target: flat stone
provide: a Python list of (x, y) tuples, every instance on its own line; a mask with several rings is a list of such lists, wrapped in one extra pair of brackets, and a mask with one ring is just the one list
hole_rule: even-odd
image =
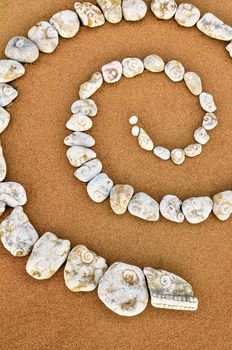
[(195, 6), (191, 4), (187, 3), (183, 3), (179, 5), (175, 14), (175, 19), (179, 25), (186, 27), (192, 27), (197, 23), (200, 18), (200, 14), (201, 16), (199, 9)]
[(132, 186), (124, 184), (116, 184), (112, 189), (110, 193), (110, 204), (112, 209), (116, 214), (120, 215), (124, 214), (127, 210), (127, 208), (132, 197), (134, 193), (134, 190)]
[(202, 108), (207, 112), (211, 113), (216, 111), (217, 108), (214, 101), (213, 96), (208, 93), (202, 92), (199, 96), (200, 103)]
[(23, 65), (15, 60), (8, 59), (6, 60), (0, 60), (0, 83), (5, 83), (10, 82), (24, 75), (25, 73), (25, 69)]
[(130, 78), (131, 78), (144, 72), (144, 67), (143, 63), (140, 59), (136, 58), (124, 58), (122, 62), (123, 74), (125, 77)]
[(202, 145), (198, 143), (194, 143), (196, 144), (191, 144), (187, 146), (184, 150), (185, 151), (185, 155), (189, 157), (195, 157), (201, 154), (202, 152)]
[(82, 146), (73, 146), (69, 148), (67, 152), (67, 157), (71, 165), (75, 167), (80, 167), (80, 166), (88, 161), (93, 159), (96, 158), (96, 153), (90, 149)]
[(48, 22), (46, 21), (40, 21), (28, 31), (28, 35), (29, 39), (33, 41), (38, 47), (40, 51), (46, 53), (50, 53), (54, 52), (59, 42), (59, 38), (57, 30)]
[(167, 195), (161, 200), (160, 205), (160, 211), (163, 217), (167, 219), (168, 220), (179, 223), (182, 223), (184, 220), (184, 215), (181, 210), (182, 201), (176, 196), (174, 195)]
[(186, 85), (192, 94), (196, 96), (200, 95), (202, 92), (202, 83), (201, 79), (197, 73), (193, 72), (186, 72), (184, 76), (184, 80), (186, 84)]
[(100, 173), (100, 174), (96, 176), (88, 183), (87, 188), (87, 192), (92, 200), (97, 203), (100, 203), (104, 201), (110, 194), (110, 192), (113, 186), (113, 181), (104, 173)]
[(211, 130), (215, 128), (217, 126), (218, 122), (216, 115), (213, 113), (206, 113), (203, 119), (203, 121), (202, 126), (203, 126), (205, 130)]
[(0, 133), (1, 133), (6, 129), (9, 124), (10, 120), (10, 115), (4, 108), (0, 107)]
[(134, 115), (130, 117), (129, 120), (129, 124), (132, 125), (136, 125), (138, 122), (138, 117), (135, 115)]
[(136, 125), (134, 125), (131, 130), (132, 135), (136, 137), (138, 137), (140, 133), (140, 128)]
[(126, 21), (138, 21), (145, 17), (145, 16), (147, 12), (147, 4), (142, 0), (123, 0), (122, 2), (122, 6), (123, 16)]
[(122, 8), (121, 6), (122, 0), (97, 0), (97, 2), (103, 13), (106, 20), (111, 23), (115, 24), (120, 22), (122, 19)]
[(171, 158), (174, 164), (179, 165), (183, 164), (185, 160), (185, 151), (181, 149), (173, 149), (171, 152)]
[(149, 151), (153, 150), (154, 146), (153, 142), (149, 136), (142, 127), (141, 129), (140, 127), (140, 131), (138, 136), (138, 140), (139, 146), (143, 149), (147, 151)]
[(166, 148), (161, 146), (158, 146), (154, 148), (153, 153), (158, 157), (163, 160), (169, 160), (171, 156), (171, 152)]
[(153, 54), (146, 57), (145, 58), (143, 62), (144, 64), (145, 69), (146, 69), (151, 72), (162, 72), (164, 70), (165, 64), (162, 58), (159, 56), (155, 54)]
[(77, 2), (73, 5), (84, 26), (87, 26), (92, 28), (96, 27), (101, 26), (105, 23), (105, 19), (100, 9), (96, 6), (91, 3), (87, 2), (83, 2), (81, 3)]
[(14, 60), (25, 63), (30, 63), (34, 62), (38, 59), (39, 55), (39, 50), (36, 44), (32, 41), (25, 37), (19, 36), (15, 37), (13, 37), (8, 43), (6, 47), (5, 52), (6, 57), (7, 57)]
[(109, 63), (104, 65), (102, 68), (102, 72), (103, 76), (105, 82), (110, 83), (115, 83), (119, 81), (121, 79), (122, 75), (122, 66), (120, 62), (118, 61), (113, 61)]
[(230, 53), (229, 54), (232, 59), (232, 42), (231, 42), (226, 46), (226, 50)]
[(157, 202), (151, 197), (145, 193), (141, 192), (139, 192), (134, 195), (131, 200), (128, 207), (128, 211), (129, 211), (131, 215), (138, 217), (147, 221), (157, 221), (159, 218), (159, 206)]
[(213, 206), (213, 202), (210, 197), (194, 197), (184, 201), (182, 205), (182, 210), (188, 222), (195, 224), (200, 223), (206, 220), (209, 216), (212, 210)]
[(203, 127), (199, 127), (199, 128), (195, 130), (194, 135), (195, 140), (199, 143), (199, 144), (204, 145), (210, 140), (210, 137), (207, 132)]
[(81, 99), (87, 99), (93, 95), (102, 85), (103, 83), (103, 78), (101, 73), (100, 72), (96, 72), (91, 76), (90, 80), (84, 83), (80, 86), (79, 95)]
[(86, 133), (77, 131), (65, 137), (64, 142), (67, 146), (76, 146), (93, 147), (95, 144), (95, 139), (90, 135)]
[(77, 169), (74, 173), (75, 177), (77, 177), (80, 181), (84, 182), (88, 182), (94, 178), (96, 176), (101, 173), (102, 169), (102, 164), (100, 160), (98, 159), (94, 159), (87, 162)]
[(174, 60), (170, 60), (165, 66), (165, 72), (168, 77), (174, 82), (178, 82), (184, 79), (185, 69), (183, 65), (178, 61)]
[(151, 5), (151, 9), (153, 13), (157, 18), (167, 20), (172, 18), (175, 14), (177, 10), (177, 5), (175, 1), (173, 0), (152, 0)]
[(8, 105), (16, 98), (17, 98), (18, 94), (17, 90), (15, 90), (12, 86), (5, 83), (0, 83), (0, 106), (3, 107), (7, 106)]
[(222, 221), (226, 221), (231, 216), (232, 212), (232, 191), (230, 190), (216, 194), (213, 198), (213, 211), (217, 218)]
[(96, 116), (97, 112), (97, 107), (95, 103), (92, 99), (80, 99), (82, 100), (78, 100), (73, 103), (71, 109), (72, 113), (75, 114), (81, 113), (87, 115), (87, 116), (92, 117)]
[(228, 41), (232, 40), (232, 28), (228, 25), (227, 25), (217, 17), (211, 13), (206, 13), (198, 22), (197, 24), (197, 28), (202, 32), (208, 36), (219, 40)]
[(5, 179), (7, 172), (7, 167), (5, 159), (3, 153), (3, 149), (1, 144), (1, 140), (0, 143), (0, 182), (1, 182)]
[(51, 17), (50, 22), (55, 28), (61, 37), (66, 38), (71, 38), (75, 36), (78, 32), (80, 27), (80, 22), (78, 17), (76, 13), (72, 11), (68, 10), (58, 12)]
[(27, 198), (25, 190), (22, 185), (19, 184), (14, 182), (1, 182), (0, 185), (0, 215), (2, 215), (5, 210), (6, 206), (7, 205), (11, 207), (21, 206), (27, 203)]
[(85, 114), (80, 112), (76, 114), (73, 114), (66, 124), (66, 126), (69, 130), (79, 132), (87, 131), (88, 130), (92, 127), (93, 123), (92, 120)]

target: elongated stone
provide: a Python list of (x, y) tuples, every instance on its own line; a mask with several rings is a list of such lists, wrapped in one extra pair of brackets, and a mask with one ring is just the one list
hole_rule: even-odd
[(5, 179), (7, 172), (7, 167), (5, 159), (3, 153), (3, 149), (0, 141), (0, 182), (1, 182)]
[(113, 61), (109, 63), (104, 65), (102, 68), (102, 72), (103, 76), (105, 82), (110, 83), (115, 83), (119, 81), (121, 79), (122, 75), (122, 66), (120, 62), (118, 61)]
[(77, 245), (79, 246), (74, 247), (69, 254), (67, 262), (64, 271), (64, 277), (66, 286), (73, 292), (89, 292), (94, 290), (98, 285), (100, 280), (103, 276), (107, 268), (106, 260), (103, 258), (97, 255), (86, 247), (82, 245)]
[(171, 155), (171, 153), (168, 149), (161, 146), (158, 146), (154, 148), (153, 153), (158, 157), (163, 160), (167, 160), (170, 159)]
[(94, 117), (97, 113), (97, 107), (95, 103), (92, 99), (80, 99), (82, 100), (78, 100), (73, 103), (71, 109), (72, 113), (76, 114), (81, 113), (82, 113), (90, 117)]
[(170, 60), (165, 66), (165, 72), (168, 77), (173, 81), (175, 82), (179, 82), (179, 81), (183, 80), (185, 72), (185, 68), (184, 67), (180, 62), (175, 60)]
[(131, 200), (128, 207), (128, 211), (129, 211), (131, 215), (138, 217), (147, 221), (157, 221), (159, 218), (159, 206), (157, 202), (151, 197), (145, 193), (141, 192), (139, 192), (134, 195)]
[(171, 18), (175, 15), (177, 9), (177, 5), (175, 1), (173, 0), (152, 0), (151, 5), (151, 9), (154, 14), (157, 18), (167, 20)]
[(216, 111), (217, 108), (214, 101), (213, 96), (208, 93), (202, 92), (199, 96), (200, 103), (202, 108), (207, 112), (211, 113)]
[(191, 4), (187, 3), (183, 3), (179, 5), (175, 14), (175, 19), (179, 25), (186, 27), (192, 27), (197, 23), (200, 18), (200, 13), (199, 9), (195, 6)]
[(80, 181), (84, 182), (88, 182), (94, 178), (96, 176), (101, 173), (102, 169), (102, 164), (100, 160), (98, 159), (94, 159), (87, 162), (77, 169), (74, 173), (75, 177), (77, 177)]
[(91, 76), (90, 80), (84, 83), (80, 86), (79, 95), (81, 99), (87, 99), (93, 95), (102, 85), (103, 83), (103, 78), (101, 73), (100, 72), (96, 72)]
[(139, 267), (119, 262), (117, 262), (110, 266), (102, 278), (99, 283), (98, 290), (98, 295), (101, 301), (111, 310), (117, 314), (123, 316), (134, 316), (139, 314), (144, 311), (148, 303), (148, 291), (146, 285), (145, 277), (142, 271)]
[(187, 146), (184, 150), (185, 151), (185, 155), (189, 157), (195, 157), (201, 154), (202, 152), (202, 145), (198, 143), (194, 143), (196, 144), (191, 144)]
[(141, 148), (145, 150), (149, 151), (153, 150), (154, 146), (153, 142), (149, 136), (142, 127), (141, 129), (140, 127), (140, 131), (138, 137), (138, 142)]
[(200, 95), (202, 92), (202, 84), (201, 79), (198, 74), (197, 74), (194, 72), (186, 72), (184, 76), (184, 80), (186, 84), (186, 85), (192, 94), (196, 96)]
[(202, 32), (208, 36), (219, 40), (228, 41), (232, 40), (232, 28), (228, 25), (227, 25), (221, 20), (217, 17), (211, 13), (207, 13), (198, 21), (197, 26), (197, 28)]
[(146, 3), (142, 0), (123, 0), (122, 2), (122, 6), (123, 16), (126, 21), (138, 21), (145, 17), (145, 16), (147, 12), (147, 7)]
[(165, 64), (162, 58), (159, 56), (155, 54), (153, 54), (146, 57), (145, 58), (143, 62), (144, 63), (144, 67), (148, 70), (152, 72), (162, 72), (164, 70)]
[(92, 200), (97, 203), (100, 203), (104, 201), (110, 194), (110, 192), (113, 186), (113, 181), (104, 173), (100, 173), (100, 174), (96, 176), (88, 183), (87, 188), (87, 192)]
[(188, 222), (195, 224), (200, 223), (206, 220), (209, 216), (212, 210), (213, 206), (213, 202), (210, 197), (194, 197), (184, 201), (182, 205), (182, 210)]
[(183, 164), (185, 160), (185, 151), (181, 149), (173, 149), (171, 152), (171, 158), (174, 164), (179, 165)]
[(0, 107), (0, 133), (1, 133), (6, 129), (9, 124), (10, 120), (10, 115), (4, 108)]
[(25, 73), (25, 69), (22, 64), (14, 60), (8, 59), (10, 60), (0, 60), (0, 83), (5, 83), (10, 82), (24, 75)]
[(27, 202), (27, 198), (25, 190), (22, 185), (19, 184), (14, 182), (4, 182), (0, 183), (0, 215), (2, 215), (5, 210), (6, 206), (7, 205), (11, 207), (21, 206), (25, 204)]
[(122, 8), (121, 6), (122, 0), (97, 0), (97, 2), (103, 13), (107, 21), (114, 24), (119, 23), (122, 19)]
[(210, 137), (206, 130), (202, 127), (199, 127), (199, 128), (195, 130), (194, 135), (195, 140), (199, 143), (199, 144), (204, 145), (210, 140)]
[(132, 197), (134, 193), (134, 190), (132, 186), (128, 185), (120, 184), (116, 184), (112, 189), (110, 193), (110, 204), (112, 209), (116, 214), (120, 215), (124, 214), (127, 210), (127, 208)]
[(213, 113), (206, 113), (203, 119), (203, 121), (202, 126), (203, 126), (205, 130), (211, 130), (215, 128), (217, 126), (218, 122), (216, 115)]
[(93, 123), (92, 121), (88, 116), (80, 112), (76, 114), (73, 114), (66, 124), (66, 126), (69, 130), (79, 132), (87, 131), (88, 130), (92, 127)]
[(8, 43), (5, 50), (5, 54), (8, 58), (21, 62), (26, 63), (30, 63), (34, 62), (38, 59), (39, 55), (39, 50), (36, 44), (32, 41), (25, 37), (19, 36), (15, 37), (13, 37)]
[(174, 195), (167, 195), (161, 200), (160, 205), (160, 211), (163, 217), (167, 219), (168, 220), (179, 223), (182, 223), (184, 220), (184, 215), (181, 210), (182, 201), (176, 196)]
[(2, 243), (4, 246), (13, 256), (20, 257), (28, 255), (35, 243), (39, 237), (33, 226), (31, 225), (27, 216), (24, 212), (22, 206), (17, 206), (5, 220), (1, 223), (0, 228), (0, 235)]
[(57, 30), (48, 22), (46, 21), (40, 21), (28, 31), (28, 35), (29, 39), (33, 41), (38, 47), (40, 51), (46, 53), (50, 53), (54, 52), (59, 42), (59, 38)]
[(70, 250), (71, 245), (69, 240), (60, 239), (54, 234), (50, 232), (44, 233), (35, 244), (26, 265), (26, 270), (29, 275), (38, 280), (42, 280), (47, 279), (53, 276), (58, 270), (65, 261), (67, 257)]
[(80, 22), (76, 13), (72, 11), (68, 10), (58, 12), (51, 17), (50, 22), (55, 28), (61, 37), (66, 38), (71, 38), (75, 36), (78, 32), (80, 27)]
[(17, 90), (16, 90), (11, 86), (7, 84), (3, 83), (0, 83), (0, 106), (3, 107), (7, 106), (9, 104), (16, 98), (17, 98), (18, 94)]
[(232, 213), (232, 191), (230, 190), (216, 194), (213, 198), (213, 211), (216, 216), (219, 220), (223, 221), (228, 220)]
[(123, 71), (123, 75), (128, 78), (131, 78), (144, 72), (144, 67), (143, 63), (140, 59), (136, 58), (124, 58), (122, 62)]
[(134, 125), (131, 130), (132, 135), (136, 137), (138, 137), (140, 133), (140, 128), (136, 125)]
[(91, 3), (87, 2), (83, 2), (81, 3), (77, 2), (73, 5), (84, 26), (87, 26), (92, 28), (95, 27), (101, 26), (105, 23), (105, 19), (102, 13), (99, 8)]
[(226, 49), (228, 52), (231, 58), (232, 58), (232, 40), (226, 47)]
[(90, 135), (86, 133), (77, 131), (65, 137), (64, 142), (67, 146), (76, 146), (93, 147), (95, 144), (95, 139)]
[(90, 149), (82, 146), (73, 146), (68, 149), (67, 154), (68, 159), (71, 165), (75, 167), (80, 167), (80, 166), (88, 161), (93, 159), (96, 158), (96, 153)]

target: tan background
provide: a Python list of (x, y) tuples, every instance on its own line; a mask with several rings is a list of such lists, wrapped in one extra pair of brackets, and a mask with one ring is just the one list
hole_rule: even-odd
[[(80, 243), (85, 244), (106, 258), (109, 264), (118, 261), (170, 270), (183, 277), (191, 283), (200, 302), (197, 313), (180, 312), (153, 309), (150, 305), (141, 316), (130, 319), (121, 318), (107, 309), (98, 298), (96, 293), (74, 294), (65, 287), (63, 280), (63, 267), (50, 281), (38, 282), (25, 273), (26, 258), (15, 259), (1, 247), (0, 252), (0, 280), (1, 284), (0, 323), (1, 349), (119, 349), (123, 350), (168, 349), (232, 349), (231, 324), (231, 255), (232, 231), (231, 220), (221, 223), (212, 216), (203, 224), (195, 226), (186, 223), (178, 225), (162, 219), (157, 223), (146, 223), (127, 214), (120, 218), (111, 212), (108, 200), (100, 205), (94, 204), (87, 196), (84, 184), (79, 183), (73, 176), (73, 169), (67, 162), (63, 140), (68, 133), (64, 126), (70, 115), (70, 105), (77, 98), (79, 86), (104, 64), (112, 60), (132, 56), (142, 57), (154, 52), (160, 54), (166, 61), (173, 58), (179, 59), (190, 70), (198, 72), (202, 78), (205, 90), (214, 94), (218, 107), (219, 127), (211, 133), (212, 141), (205, 147), (202, 155), (196, 159), (187, 161), (181, 168), (157, 159), (151, 154), (139, 149), (135, 139), (131, 136), (127, 118), (133, 113), (137, 113), (156, 143), (171, 147), (182, 147), (193, 141), (193, 130), (200, 125), (203, 115), (197, 100), (187, 90), (184, 85), (171, 83), (164, 75), (153, 75), (147, 72), (133, 80), (123, 79), (118, 85), (105, 86), (94, 96), (100, 110), (91, 133), (97, 140), (96, 150), (104, 165), (104, 169), (117, 183), (131, 183), (137, 191), (145, 191), (160, 201), (163, 195), (173, 193), (184, 199), (196, 195), (212, 195), (220, 191), (231, 188), (232, 146), (231, 60), (225, 50), (225, 43), (212, 40), (198, 32), (196, 28), (186, 29), (178, 26), (175, 21), (161, 22), (149, 13), (145, 20), (134, 24), (123, 22), (115, 26), (108, 24), (101, 28), (92, 30), (84, 28), (74, 39), (60, 41), (60, 45), (53, 55), (42, 54), (37, 62), (26, 67), (27, 75), (13, 84), (19, 90), (20, 96), (15, 104), (9, 107), (12, 117), (11, 125), (1, 138), (9, 168), (7, 179), (21, 182), (27, 190), (29, 201), (25, 208), (33, 224), (41, 234), (49, 230), (71, 240), (73, 246)], [(57, 11), (72, 7), (73, 2), (69, 0), (14, 0), (0, 0), (0, 53), (3, 58), (4, 47), (12, 36), (25, 35), (27, 30), (40, 19), (47, 19)], [(232, 1), (193, 0), (202, 12), (211, 11), (231, 24)]]

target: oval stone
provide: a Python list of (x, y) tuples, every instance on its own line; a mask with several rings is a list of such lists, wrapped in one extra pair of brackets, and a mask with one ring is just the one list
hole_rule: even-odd
[(194, 72), (186, 72), (184, 76), (184, 80), (186, 84), (186, 85), (192, 94), (196, 96), (200, 95), (202, 92), (202, 84), (201, 79), (198, 74), (197, 74)]
[(184, 215), (181, 210), (182, 202), (177, 196), (173, 195), (167, 195), (161, 200), (160, 205), (160, 211), (163, 217), (167, 219), (168, 220), (179, 223), (182, 223), (184, 220)]
[(144, 72), (144, 67), (143, 63), (140, 59), (136, 58), (124, 58), (122, 62), (123, 74), (125, 77), (130, 78), (131, 78)]
[(97, 0), (97, 2), (103, 13), (107, 21), (113, 24), (119, 23), (122, 19), (122, 8), (121, 6), (122, 0)]
[(93, 159), (96, 158), (96, 153), (90, 149), (82, 146), (73, 146), (68, 149), (67, 154), (68, 159), (71, 165), (75, 167), (80, 167), (80, 166), (88, 161)]
[(82, 100), (78, 100), (73, 103), (71, 109), (72, 113), (75, 114), (81, 113), (86, 115), (90, 117), (94, 117), (97, 113), (97, 107), (95, 103), (92, 99), (80, 99)]
[(8, 59), (10, 60), (0, 60), (0, 83), (5, 83), (10, 82), (24, 75), (25, 73), (25, 69), (22, 64), (14, 60)]
[(199, 9), (195, 6), (191, 4), (187, 3), (183, 3), (178, 6), (175, 16), (175, 19), (179, 25), (186, 27), (192, 27), (197, 23), (200, 18), (200, 13)]
[(151, 5), (151, 9), (153, 13), (157, 18), (167, 20), (172, 18), (175, 14), (177, 9), (177, 5), (175, 1), (176, 0), (152, 0)]
[(197, 224), (202, 222), (206, 220), (209, 216), (213, 208), (213, 202), (210, 197), (194, 197), (184, 201), (182, 205), (182, 210), (188, 222), (189, 222), (193, 224)]
[(141, 129), (140, 127), (140, 131), (138, 136), (138, 140), (139, 146), (143, 149), (147, 151), (149, 151), (153, 150), (154, 146), (154, 144), (150, 137), (149, 136), (142, 127)]
[(211, 13), (206, 13), (197, 23), (197, 28), (202, 32), (208, 36), (219, 40), (228, 41), (232, 40), (232, 27), (228, 25), (227, 25), (221, 20), (217, 17)]
[(72, 11), (68, 10), (58, 12), (51, 17), (50, 22), (55, 28), (61, 37), (66, 38), (71, 38), (75, 36), (78, 32), (80, 27), (80, 22), (76, 13)]
[(175, 82), (179, 82), (179, 81), (183, 80), (185, 72), (185, 68), (184, 67), (180, 62), (175, 60), (170, 60), (165, 66), (165, 72), (168, 77), (173, 81)]
[(76, 114), (73, 114), (66, 124), (66, 126), (69, 130), (79, 132), (86, 131), (90, 129), (92, 127), (93, 123), (91, 119), (86, 115), (80, 112)]
[(100, 173), (100, 174), (96, 176), (88, 183), (87, 188), (87, 192), (92, 200), (97, 203), (100, 203), (104, 201), (110, 194), (110, 192), (113, 186), (113, 181), (104, 173)]
[(145, 16), (147, 12), (147, 4), (142, 0), (123, 0), (122, 2), (122, 6), (123, 16), (126, 21), (138, 21), (145, 17)]
[(199, 127), (199, 128), (195, 130), (194, 135), (195, 140), (199, 143), (199, 144), (204, 145), (210, 140), (210, 137), (207, 132), (203, 127)]
[(109, 63), (104, 65), (102, 68), (102, 72), (103, 76), (105, 82), (110, 83), (115, 83), (119, 81), (121, 79), (122, 75), (122, 66), (120, 62), (118, 61), (113, 61)]
[(95, 139), (90, 135), (86, 133), (77, 131), (65, 137), (64, 142), (67, 146), (76, 146), (93, 147), (95, 144)]
[(145, 58), (143, 64), (144, 62), (144, 67), (148, 70), (152, 72), (162, 72), (164, 69), (165, 64), (161, 57), (155, 54), (153, 54), (146, 57)]
[(168, 149), (161, 146), (158, 146), (154, 148), (153, 153), (159, 158), (163, 160), (169, 160), (171, 156), (171, 152)]
[(200, 103), (202, 108), (207, 112), (211, 113), (216, 111), (217, 108), (214, 101), (213, 96), (208, 93), (202, 92), (199, 96)]
[(211, 130), (215, 128), (217, 126), (218, 122), (216, 115), (213, 113), (206, 113), (203, 119), (203, 121), (202, 126), (203, 126), (205, 130)]
[(34, 62), (38, 59), (39, 55), (39, 50), (36, 44), (32, 41), (25, 37), (19, 36), (15, 37), (13, 37), (8, 43), (5, 50), (5, 54), (8, 58), (21, 62), (26, 63), (30, 63)]
[(38, 47), (40, 51), (46, 53), (50, 53), (54, 52), (59, 42), (59, 38), (57, 30), (48, 22), (46, 21), (40, 21), (28, 31), (28, 35), (29, 39), (33, 41)]
[(141, 192), (139, 192), (134, 195), (131, 200), (128, 207), (128, 211), (129, 211), (131, 215), (135, 216), (147, 221), (157, 221), (159, 218), (159, 206), (157, 202), (151, 197), (145, 193)]
[(16, 98), (17, 98), (18, 94), (17, 90), (14, 89), (11, 85), (3, 83), (0, 83), (0, 106), (3, 107), (7, 106), (9, 104)]
[(120, 215), (124, 214), (127, 210), (127, 208), (132, 197), (134, 193), (134, 190), (132, 186), (128, 185), (120, 184), (116, 184), (112, 189), (110, 193), (110, 204), (112, 209), (116, 214)]
[(202, 150), (202, 145), (198, 143), (194, 144), (192, 144), (187, 146), (184, 150), (185, 151), (185, 155), (189, 157), (195, 157), (201, 154)]
[(75, 177), (79, 179), (80, 181), (84, 182), (88, 182), (94, 178), (96, 176), (102, 171), (102, 164), (100, 160), (98, 159), (94, 159), (87, 162), (77, 169), (74, 173)]
[(228, 220), (232, 213), (232, 191), (230, 190), (216, 194), (213, 198), (213, 211), (216, 216), (219, 220), (223, 221)]

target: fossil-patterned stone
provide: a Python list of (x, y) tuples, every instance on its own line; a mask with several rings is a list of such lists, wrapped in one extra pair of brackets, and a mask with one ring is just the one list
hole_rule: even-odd
[(175, 14), (175, 19), (179, 25), (186, 27), (192, 27), (197, 23), (200, 18), (200, 13), (199, 9), (195, 6), (189, 3), (183, 3), (179, 5)]
[(7, 167), (5, 159), (3, 153), (3, 149), (1, 144), (1, 140), (0, 143), (0, 182), (1, 182), (5, 179), (7, 172)]
[(151, 72), (162, 72), (164, 70), (165, 64), (162, 58), (159, 56), (155, 54), (152, 54), (146, 57), (145, 58), (143, 62), (146, 69)]
[(203, 121), (202, 126), (203, 126), (205, 130), (211, 130), (215, 128), (217, 126), (218, 122), (216, 115), (213, 113), (206, 113), (203, 119)]
[(202, 145), (198, 143), (194, 143), (196, 144), (191, 144), (187, 146), (184, 150), (185, 151), (185, 155), (189, 157), (195, 157), (201, 154), (202, 152)]
[(171, 158), (174, 164), (179, 165), (183, 164), (185, 160), (185, 151), (181, 149), (173, 149), (171, 152)]
[(92, 200), (97, 203), (100, 203), (104, 201), (110, 194), (110, 192), (113, 186), (113, 181), (109, 178), (107, 174), (103, 173), (101, 173), (96, 176), (88, 183), (87, 188), (87, 192)]
[(145, 150), (149, 151), (153, 150), (154, 146), (153, 142), (149, 136), (142, 127), (141, 129), (140, 127), (140, 131), (138, 137), (138, 142), (141, 148)]
[(210, 197), (194, 197), (184, 201), (182, 205), (182, 210), (188, 222), (195, 224), (200, 223), (206, 220), (209, 216), (211, 212), (213, 207), (213, 203)]
[(8, 43), (5, 50), (5, 54), (8, 58), (21, 62), (30, 63), (34, 62), (38, 59), (39, 55), (39, 50), (36, 44), (32, 41), (25, 37), (19, 36), (15, 37), (13, 37)]
[(132, 215), (148, 221), (157, 221), (159, 218), (159, 206), (157, 202), (151, 197), (145, 193), (141, 192), (134, 194), (128, 206), (128, 210), (130, 213)]
[(78, 114), (73, 114), (66, 124), (66, 126), (69, 130), (74, 131), (80, 132), (89, 130), (92, 127), (93, 123), (91, 119), (85, 114), (80, 112), (76, 113)]
[(167, 271), (159, 269), (158, 270), (148, 267), (144, 267), (144, 273), (146, 277), (151, 298), (151, 303), (153, 307), (160, 308), (179, 310), (195, 311), (198, 307), (198, 299), (194, 296), (192, 288), (190, 284), (183, 279), (176, 275)]
[(186, 72), (184, 76), (184, 80), (186, 84), (186, 85), (192, 94), (196, 96), (200, 95), (202, 92), (202, 84), (201, 79), (198, 74), (197, 74), (194, 72)]
[(28, 36), (38, 47), (40, 51), (46, 53), (50, 53), (54, 52), (59, 42), (59, 38), (57, 30), (48, 22), (46, 21), (40, 21), (28, 31)]
[(77, 131), (65, 137), (64, 142), (67, 146), (76, 146), (93, 147), (95, 144), (95, 140), (92, 136), (87, 134), (87, 133)]
[(69, 148), (67, 152), (67, 157), (71, 165), (75, 167), (80, 167), (80, 166), (88, 161), (93, 159), (96, 158), (96, 153), (92, 150), (88, 148), (81, 146), (73, 146)]
[(207, 112), (211, 113), (216, 111), (217, 108), (214, 101), (213, 96), (208, 93), (202, 92), (199, 96), (200, 103), (202, 108)]
[(10, 82), (24, 75), (25, 73), (25, 69), (23, 65), (15, 60), (8, 59), (6, 60), (0, 60), (0, 83), (5, 83)]
[(102, 171), (102, 164), (100, 160), (98, 159), (94, 159), (87, 162), (77, 169), (74, 173), (74, 174), (80, 181), (84, 182), (88, 182), (91, 180), (96, 176)]
[(122, 9), (121, 4), (122, 0), (97, 0), (97, 2), (103, 13), (107, 21), (114, 24), (119, 23), (122, 19)]
[(195, 130), (194, 135), (195, 140), (202, 145), (205, 145), (210, 139), (210, 137), (206, 130), (202, 127), (199, 127), (199, 128)]
[(58, 12), (51, 17), (50, 22), (55, 28), (61, 37), (66, 38), (71, 38), (75, 36), (78, 32), (80, 27), (80, 22), (76, 13), (72, 11), (68, 10)]
[(144, 311), (148, 303), (149, 296), (148, 295), (148, 291), (146, 285), (145, 277), (142, 271), (139, 267), (119, 262), (117, 262), (110, 266), (100, 281), (98, 288), (98, 295), (101, 301), (111, 310), (117, 314), (123, 316), (134, 316), (139, 314)]
[(147, 12), (147, 4), (142, 0), (123, 0), (122, 2), (122, 6), (123, 16), (126, 21), (138, 21), (145, 17), (145, 16)]
[(156, 146), (158, 147), (155, 147), (153, 151), (156, 156), (163, 160), (169, 160), (171, 156), (171, 152), (166, 148), (161, 146)]
[(219, 40), (228, 41), (232, 40), (232, 28), (228, 25), (227, 25), (217, 17), (211, 13), (206, 13), (198, 22), (197, 24), (197, 28), (202, 32), (208, 36)]
[(140, 59), (136, 58), (124, 58), (122, 62), (123, 71), (123, 75), (128, 78), (131, 78), (144, 72), (144, 67), (143, 63)]
[(26, 270), (29, 275), (38, 280), (43, 280), (52, 277), (66, 260), (69, 252), (71, 244), (69, 240), (60, 239), (54, 234), (50, 232), (45, 232), (39, 239), (35, 244), (26, 265)]
[(82, 84), (80, 87), (79, 93), (80, 99), (87, 99), (91, 96), (102, 86), (103, 82), (103, 78), (101, 73), (100, 72), (96, 72), (91, 76), (90, 80)]
[(77, 2), (73, 5), (84, 26), (87, 26), (92, 28), (95, 27), (101, 26), (105, 23), (105, 19), (100, 9), (96, 6), (89, 2), (85, 2), (79, 3), (81, 2)]
[(213, 197), (213, 211), (215, 215), (216, 215), (218, 219), (223, 221), (228, 220), (232, 213), (232, 190), (228, 190), (217, 194)]
[(134, 125), (131, 130), (132, 135), (136, 137), (138, 137), (140, 132), (140, 128), (136, 125)]
[(96, 116), (97, 112), (97, 107), (95, 103), (92, 99), (80, 99), (82, 100), (78, 100), (73, 103), (71, 109), (72, 113), (76, 114), (81, 113), (85, 114), (90, 117), (92, 117)]
[(231, 58), (232, 58), (232, 40), (226, 47), (226, 49), (228, 52)]
[(66, 265), (64, 271), (64, 277), (66, 286), (73, 292), (89, 292), (94, 290), (98, 285), (100, 280), (103, 276), (107, 268), (106, 260), (102, 257), (98, 256), (93, 252), (83, 245), (79, 245), (74, 247), (69, 254)]
[(112, 189), (110, 193), (110, 203), (111, 207), (114, 212), (115, 213), (120, 215), (125, 213), (127, 209), (129, 203), (134, 193), (134, 190), (132, 186), (124, 184), (116, 184)]
[(14, 182), (3, 182), (1, 183), (0, 184), (0, 216), (5, 211), (6, 205), (10, 206), (11, 207), (21, 206), (25, 204), (27, 202), (27, 198), (25, 190), (22, 185), (19, 184)]
[(182, 223), (184, 220), (184, 215), (181, 210), (182, 201), (176, 196), (174, 195), (167, 195), (161, 200), (160, 205), (160, 211), (163, 217), (167, 219), (168, 220), (179, 223)]
[(109, 83), (113, 83), (117, 82), (121, 79), (122, 75), (122, 66), (120, 62), (118, 61), (113, 61), (109, 63), (104, 65), (102, 68), (102, 72), (103, 76), (105, 82)]
[(0, 106), (3, 107), (7, 106), (9, 104), (16, 98), (17, 98), (18, 94), (17, 90), (14, 89), (11, 85), (3, 83), (0, 83)]
[(4, 108), (0, 107), (0, 133), (1, 133), (6, 129), (9, 124), (10, 120), (10, 115)]
[(39, 237), (33, 226), (31, 225), (27, 216), (24, 212), (22, 206), (17, 206), (5, 220), (1, 223), (0, 228), (0, 234), (1, 240), (5, 248), (14, 256), (20, 257), (25, 256), (30, 252), (35, 243)]
[(135, 115), (134, 115), (130, 117), (129, 120), (129, 124), (132, 125), (136, 125), (138, 122), (138, 117)]
[(185, 72), (185, 68), (184, 67), (180, 62), (175, 60), (170, 60), (165, 66), (165, 72), (168, 77), (173, 81), (175, 82), (179, 82), (179, 81), (183, 80)]
[(155, 16), (160, 19), (164, 19), (167, 20), (171, 18), (175, 15), (177, 9), (177, 5), (175, 1), (176, 0), (152, 0), (151, 5), (151, 9)]

